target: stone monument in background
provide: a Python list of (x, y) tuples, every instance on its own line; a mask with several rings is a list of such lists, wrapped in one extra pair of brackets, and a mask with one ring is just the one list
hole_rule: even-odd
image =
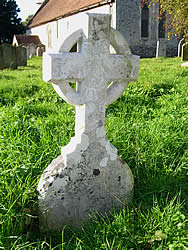
[(165, 40), (161, 40), (157, 41), (157, 44), (156, 57), (166, 57), (167, 43), (167, 41)]
[[(97, 212), (103, 214), (113, 211), (114, 207), (119, 208), (131, 201), (133, 193), (133, 177), (130, 169), (127, 164), (123, 162), (117, 154), (117, 150), (105, 137), (105, 107), (113, 102), (121, 96), (130, 81), (137, 81), (139, 70), (139, 57), (131, 54), (128, 44), (122, 35), (118, 32), (110, 27), (111, 18), (110, 15), (96, 14), (87, 14), (88, 24), (87, 29), (75, 32), (64, 41), (58, 53), (44, 53), (43, 58), (43, 77), (45, 81), (52, 82), (54, 88), (60, 97), (70, 104), (75, 106), (76, 111), (75, 124), (75, 135), (70, 141), (68, 145), (62, 148), (61, 153), (44, 171), (41, 177), (38, 185), (39, 199), (40, 221), (42, 229), (62, 230), (65, 224), (80, 228), (87, 222), (90, 214)], [(79, 42), (80, 51), (77, 53), (69, 53), (74, 44)], [(77, 85), (76, 91), (71, 88), (69, 84), (70, 81), (75, 81)], [(110, 44), (113, 47), (117, 54), (110, 54)]]
[(27, 60), (26, 49), (20, 46), (13, 46), (9, 44), (3, 44), (1, 45), (0, 46), (0, 69), (8, 68), (15, 69), (19, 66), (26, 66), (27, 64)]

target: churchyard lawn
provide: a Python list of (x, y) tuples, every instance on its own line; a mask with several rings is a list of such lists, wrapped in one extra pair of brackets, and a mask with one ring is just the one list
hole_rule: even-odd
[(181, 61), (177, 58), (165, 58), (141, 59), (140, 68), (139, 82), (131, 83), (120, 99), (106, 108), (106, 136), (109, 140), (118, 150), (120, 157), (127, 162), (133, 173), (135, 180), (135, 189), (133, 203), (126, 207), (120, 212), (115, 211), (112, 215), (105, 218), (97, 216), (88, 223), (82, 232), (77, 231), (67, 227), (63, 232), (59, 234), (52, 232), (47, 233), (39, 233), (39, 227), (37, 209), (37, 194), (36, 189), (40, 176), (49, 163), (60, 154), (61, 146), (67, 145), (74, 132), (74, 108), (65, 102), (56, 94), (51, 85), (42, 81), (41, 57), (28, 60), (28, 67), (20, 67), (16, 70), (0, 70), (0, 249), (186, 249), (187, 245), (186, 230), (187, 208), (185, 201), (188, 188), (186, 177), (187, 150), (186, 146), (187, 138), (186, 127), (187, 129), (186, 97), (188, 78), (188, 67), (180, 67)]

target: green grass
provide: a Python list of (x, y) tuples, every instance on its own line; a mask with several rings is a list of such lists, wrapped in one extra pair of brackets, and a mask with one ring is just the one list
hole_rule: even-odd
[(16, 70), (0, 70), (0, 223), (0, 249), (186, 249), (188, 240), (186, 232), (187, 212), (186, 195), (188, 188), (186, 177), (187, 167), (187, 99), (188, 69), (180, 66), (181, 62), (176, 58), (141, 59), (139, 82), (131, 83), (120, 99), (106, 108), (106, 136), (118, 150), (120, 156), (129, 164), (135, 179), (135, 191), (133, 203), (119, 212), (116, 211), (106, 218), (97, 216), (91, 220), (81, 232), (67, 227), (62, 233), (51, 232), (44, 234), (39, 231), (36, 187), (42, 172), (54, 158), (59, 155), (61, 146), (66, 145), (74, 134), (74, 108), (66, 103), (56, 94), (51, 85), (42, 81), (41, 58), (29, 59), (27, 67), (20, 67)]

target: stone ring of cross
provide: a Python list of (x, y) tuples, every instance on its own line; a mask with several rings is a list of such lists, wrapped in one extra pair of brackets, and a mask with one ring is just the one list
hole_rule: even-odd
[[(75, 106), (90, 103), (94, 100), (101, 99), (105, 100), (104, 106), (111, 104), (120, 97), (126, 88), (129, 82), (133, 81), (137, 81), (139, 69), (139, 56), (132, 55), (128, 44), (124, 37), (116, 30), (110, 27), (111, 18), (110, 15), (105, 15), (103, 24), (99, 22), (95, 15), (87, 14), (91, 20), (87, 31), (80, 29), (74, 32), (64, 41), (59, 50), (58, 53), (45, 53), (43, 58), (44, 62), (43, 68), (44, 80), (48, 82), (52, 82), (54, 88), (60, 97), (64, 99), (68, 103)], [(70, 53), (71, 48), (77, 43), (78, 53)], [(70, 86), (69, 82), (76, 82), (76, 91)], [(114, 51), (112, 55), (110, 49)]]

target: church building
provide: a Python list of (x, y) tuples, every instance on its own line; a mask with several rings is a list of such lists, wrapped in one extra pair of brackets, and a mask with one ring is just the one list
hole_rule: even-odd
[[(152, 5), (148, 8), (148, 4), (143, 4), (141, 0), (45, 0), (28, 25), (27, 35), (38, 35), (42, 43), (46, 46), (46, 50), (58, 51), (63, 41), (71, 34), (79, 29), (83, 29), (86, 24), (85, 13), (100, 13), (111, 14), (112, 18), (111, 22), (111, 26), (121, 32), (129, 43), (132, 53), (144, 57), (155, 57), (156, 55), (157, 42), (166, 43), (166, 56), (177, 56), (178, 39), (173, 38), (169, 40), (167, 36), (167, 29), (165, 26), (165, 16), (159, 19), (159, 5)], [(76, 44), (74, 49), (76, 49)]]

